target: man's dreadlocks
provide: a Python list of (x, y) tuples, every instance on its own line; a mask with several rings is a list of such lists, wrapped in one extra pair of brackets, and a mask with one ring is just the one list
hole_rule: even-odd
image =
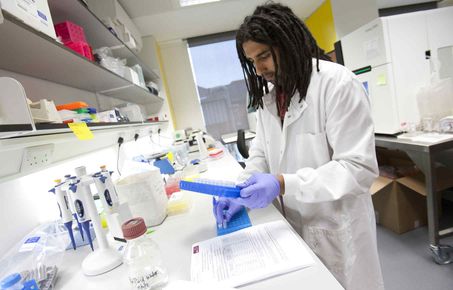
[[(299, 103), (305, 98), (310, 81), (312, 70), (312, 58), (316, 58), (317, 62), (317, 71), (319, 71), (319, 59), (330, 60), (323, 50), (319, 48), (315, 40), (303, 22), (294, 14), (290, 8), (277, 3), (269, 2), (265, 4), (257, 7), (252, 15), (245, 18), (236, 35), (236, 45), (238, 54), (243, 70), (250, 99), (249, 106), (254, 108), (263, 107), (262, 96), (269, 91), (266, 80), (262, 77), (257, 75), (253, 63), (249, 61), (245, 55), (242, 45), (247, 41), (252, 41), (270, 46), (276, 73), (276, 83), (275, 84), (280, 91), (287, 96), (285, 107), (287, 111), (292, 97), (297, 90), (300, 95)], [(279, 63), (276, 62), (276, 54), (275, 49), (277, 49), (279, 54)]]

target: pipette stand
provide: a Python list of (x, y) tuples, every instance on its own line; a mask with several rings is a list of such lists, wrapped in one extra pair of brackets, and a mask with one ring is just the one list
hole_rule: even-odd
[(86, 198), (86, 207), (90, 215), (94, 230), (97, 237), (98, 247), (85, 258), (82, 263), (82, 272), (87, 276), (96, 276), (110, 271), (122, 264), (122, 259), (120, 254), (108, 244), (105, 233), (102, 229), (100, 220), (89, 185), (95, 181), (91, 176), (87, 175), (84, 167), (80, 167), (76, 168), (77, 175), (81, 178), (81, 182)]

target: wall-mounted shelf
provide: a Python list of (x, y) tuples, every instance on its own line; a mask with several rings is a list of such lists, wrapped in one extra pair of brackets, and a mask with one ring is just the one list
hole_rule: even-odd
[[(12, 124), (0, 125), (0, 132), (11, 132), (12, 135), (16, 132), (22, 133), (12, 138), (20, 138), (34, 136), (68, 133), (72, 132), (67, 124), (59, 123), (35, 123), (36, 130), (34, 130), (30, 124)], [(139, 128), (153, 126), (163, 125), (168, 123), (168, 121), (162, 121), (158, 122), (137, 122), (115, 123), (87, 123), (88, 128), (92, 131), (104, 130), (109, 129), (114, 129), (121, 130), (125, 128)]]
[[(155, 103), (159, 106), (163, 103), (163, 99), (138, 86), (79, 55), (46, 35), (32, 28), (5, 11), (1, 11), (4, 18), (0, 26), (0, 68), (6, 70), (88, 91), (102, 93), (112, 97), (139, 104), (150, 104)], [(109, 33), (107, 30), (104, 34)]]
[(129, 67), (138, 64), (142, 67), (145, 80), (151, 80), (155, 82), (159, 79), (158, 75), (144, 63), (136, 53), (128, 48), (122, 41), (109, 31), (102, 21), (97, 18), (80, 0), (48, 0), (54, 23), (62, 22), (68, 20), (77, 24), (83, 26), (87, 40), (94, 49), (104, 47), (116, 48), (113, 51), (115, 57), (126, 59)]
[[(53, 165), (58, 164), (72, 158), (98, 150), (112, 146), (117, 146), (119, 136), (123, 137), (124, 142), (133, 141), (135, 133), (142, 137), (148, 136), (155, 132), (155, 126), (163, 126), (167, 124), (167, 120), (160, 122), (155, 122), (107, 123), (92, 123), (88, 125), (93, 133), (94, 138), (86, 141), (80, 140), (73, 134), (66, 124), (36, 124), (37, 130), (14, 138), (0, 139), (0, 159), (5, 166), (0, 166), (0, 182), (12, 179), (44, 169)], [(49, 164), (32, 170), (21, 168), (25, 150), (30, 147), (43, 146), (51, 144), (53, 150), (49, 157), (51, 160)], [(24, 128), (28, 125), (15, 125), (17, 129)], [(11, 125), (1, 125), (0, 130), (4, 127)]]

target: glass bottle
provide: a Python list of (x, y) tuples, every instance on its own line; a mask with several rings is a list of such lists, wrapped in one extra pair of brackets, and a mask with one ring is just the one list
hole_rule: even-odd
[(133, 289), (140, 290), (159, 289), (165, 285), (168, 281), (168, 275), (166, 270), (162, 263), (160, 251), (157, 244), (149, 238), (146, 234), (147, 229), (143, 218), (134, 218), (123, 223), (122, 228), (124, 237), (127, 241), (127, 245), (123, 255), (123, 261), (128, 267), (128, 277)]

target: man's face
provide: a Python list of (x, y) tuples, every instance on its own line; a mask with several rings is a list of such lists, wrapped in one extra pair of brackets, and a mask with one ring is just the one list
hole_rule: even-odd
[(275, 66), (272, 55), (271, 48), (270, 46), (252, 41), (245, 41), (242, 46), (246, 57), (254, 66), (257, 74), (263, 77), (267, 81), (275, 84), (275, 76), (276, 78)]

